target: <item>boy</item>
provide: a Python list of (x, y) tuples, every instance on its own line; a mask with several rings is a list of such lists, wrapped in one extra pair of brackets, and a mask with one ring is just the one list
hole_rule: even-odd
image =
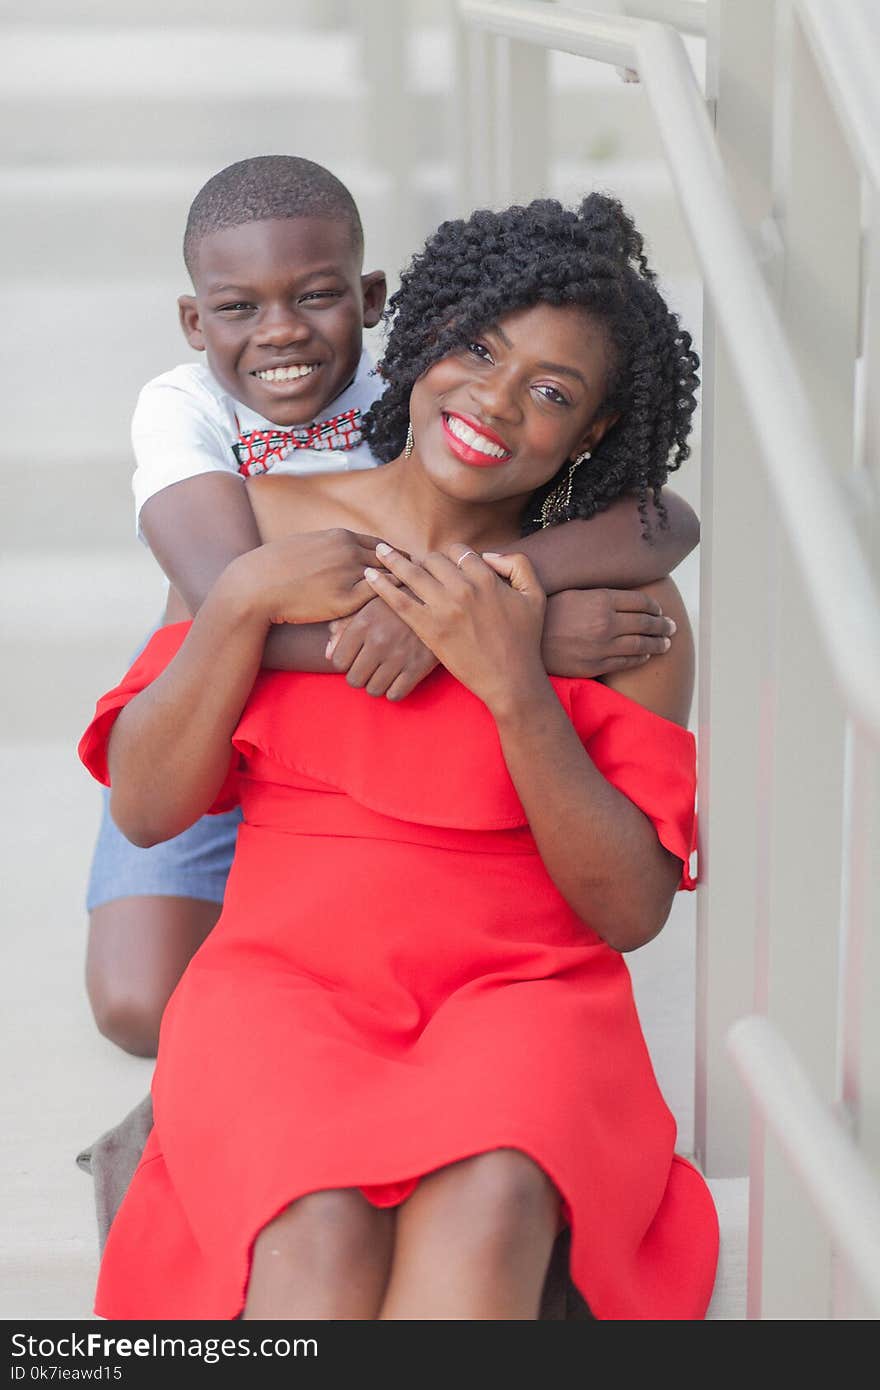
[[(358, 211), (347, 189), (328, 171), (306, 159), (265, 155), (234, 164), (209, 180), (191, 205), (183, 252), (195, 291), (179, 298), (180, 323), (191, 347), (206, 354), (207, 365), (184, 365), (146, 385), (137, 405), (132, 430), (137, 466), (134, 481), (139, 529), (171, 582), (165, 622), (190, 617), (229, 560), (260, 543), (243, 480), (259, 471), (323, 471), (374, 466), (359, 423), (381, 388), (362, 349), (362, 331), (379, 323), (387, 291), (383, 272), (362, 273), (363, 235)], [(99, 1029), (127, 1051), (154, 1056), (162, 1010), (188, 960), (218, 919), (239, 813), (205, 818), (176, 839), (143, 851), (128, 844), (109, 818), (106, 800), (89, 889), (90, 930), (86, 980)], [(543, 653), (549, 669), (560, 674), (594, 676), (642, 661), (668, 645), (674, 626), (645, 595), (590, 587), (647, 583), (667, 575), (697, 542), (697, 519), (681, 499), (667, 495), (668, 527), (653, 519), (653, 545), (644, 544), (635, 498), (624, 499), (595, 518), (558, 527), (552, 546), (538, 532), (520, 542), (550, 595)], [(326, 623), (273, 629), (264, 664), (281, 669), (338, 670), (373, 695), (403, 698), (434, 665), (433, 657), (380, 599), (373, 599), (331, 634)], [(344, 561), (353, 583), (363, 571), (362, 540), (352, 535)]]

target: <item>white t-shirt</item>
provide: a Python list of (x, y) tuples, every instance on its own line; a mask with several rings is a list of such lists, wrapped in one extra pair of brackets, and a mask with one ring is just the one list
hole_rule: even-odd
[[(233, 448), (241, 431), (273, 429), (273, 423), (229, 395), (202, 363), (187, 363), (153, 379), (141, 390), (132, 421), (132, 440), (136, 462), (133, 484), (138, 532), (141, 537), (139, 519), (142, 506), (156, 493), (178, 482), (211, 471), (225, 471), (241, 477)], [(273, 472), (298, 474), (366, 469), (379, 463), (365, 442), (347, 451), (296, 448), (271, 468)], [(353, 382), (321, 412), (322, 420), (357, 407), (364, 413), (384, 389), (367, 352), (363, 351)]]

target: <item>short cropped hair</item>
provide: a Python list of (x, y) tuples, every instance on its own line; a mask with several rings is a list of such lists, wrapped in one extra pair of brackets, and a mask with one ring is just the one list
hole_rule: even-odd
[(283, 155), (265, 155), (250, 158), (231, 164), (210, 178), (197, 194), (190, 207), (183, 242), (184, 262), (192, 277), (198, 245), (204, 236), (220, 230), (262, 220), (310, 217), (343, 220), (349, 224), (353, 248), (360, 254), (363, 250), (363, 230), (357, 207), (351, 194), (342, 182), (323, 166), (305, 158)]

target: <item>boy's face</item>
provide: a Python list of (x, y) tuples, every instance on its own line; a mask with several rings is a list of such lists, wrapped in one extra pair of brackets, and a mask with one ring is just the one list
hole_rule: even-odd
[(320, 415), (353, 378), (361, 353), (363, 328), (376, 325), (385, 303), (386, 283), (383, 271), (362, 275), (360, 258), (347, 223), (331, 218), (291, 218), (256, 221), (206, 235), (197, 247), (193, 272), (195, 296), (183, 295), (178, 301), (182, 328), (191, 347), (206, 352), (211, 372), (233, 397), (277, 425), (288, 426), (305, 423)]

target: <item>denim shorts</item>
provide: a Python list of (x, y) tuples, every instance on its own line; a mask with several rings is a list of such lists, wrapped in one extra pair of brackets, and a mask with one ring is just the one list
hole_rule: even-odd
[(109, 791), (102, 787), (103, 810), (87, 888), (87, 911), (118, 898), (137, 896), (170, 896), (222, 902), (241, 817), (240, 809), (217, 815), (205, 816), (180, 835), (147, 849), (139, 848), (127, 840), (112, 820), (109, 809)]
[(232, 860), (241, 813), (239, 809), (217, 815), (205, 816), (180, 835), (147, 849), (139, 848), (127, 840), (112, 820), (109, 808), (109, 791), (102, 787), (102, 816), (89, 877), (86, 902), (88, 911), (113, 900), (134, 896), (160, 896), (183, 897), (220, 903), (223, 899), (226, 881)]

